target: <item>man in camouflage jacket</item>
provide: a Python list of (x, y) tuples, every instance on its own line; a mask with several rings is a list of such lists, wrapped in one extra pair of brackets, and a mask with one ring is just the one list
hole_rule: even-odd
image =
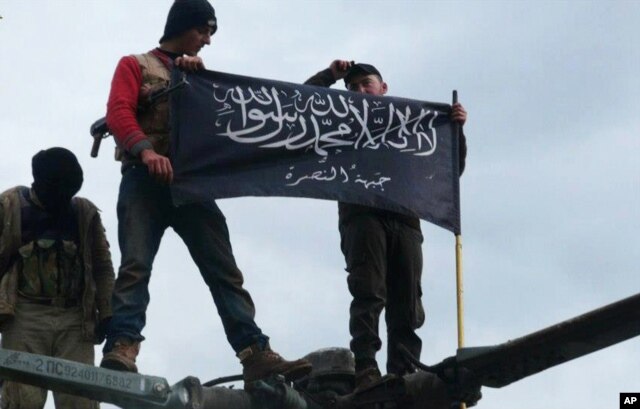
[[(74, 196), (80, 189), (83, 179), (82, 170), (74, 154), (63, 148), (50, 148), (35, 155), (32, 162), (34, 181), (31, 187), (17, 186), (0, 194), (0, 320), (2, 335), (2, 348), (58, 357), (88, 364), (94, 364), (94, 344), (102, 342), (104, 327), (111, 315), (111, 297), (114, 281), (114, 275), (108, 243), (98, 210), (89, 200)], [(1, 408), (44, 408), (47, 391), (38, 387), (5, 381), (2, 392)], [(97, 403), (80, 397), (54, 392), (56, 408), (92, 409), (99, 407)]]

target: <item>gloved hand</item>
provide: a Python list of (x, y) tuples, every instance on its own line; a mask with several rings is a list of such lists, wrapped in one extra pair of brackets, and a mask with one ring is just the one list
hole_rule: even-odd
[(105, 340), (107, 332), (111, 319), (111, 317), (107, 317), (98, 322), (98, 323), (95, 328), (94, 333), (95, 338), (97, 344), (101, 344)]
[(445, 369), (439, 376), (447, 385), (448, 394), (455, 401), (451, 406), (452, 409), (457, 409), (460, 407), (460, 403), (465, 403), (469, 407), (475, 406), (482, 396), (481, 389), (481, 385), (473, 373), (469, 369), (453, 366)]
[(476, 381), (472, 373), (468, 369), (462, 368), (457, 371), (458, 372), (457, 376), (458, 380), (455, 384), (449, 385), (449, 393), (456, 402), (450, 406), (452, 409), (456, 409), (460, 408), (460, 403), (464, 402), (469, 407), (475, 406), (482, 397), (482, 393), (480, 389), (482, 385)]

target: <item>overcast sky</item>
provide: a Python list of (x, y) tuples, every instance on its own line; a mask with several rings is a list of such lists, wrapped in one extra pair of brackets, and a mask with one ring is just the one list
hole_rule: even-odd
[[(209, 69), (300, 83), (338, 57), (377, 65), (389, 85), (389, 95), (449, 103), (454, 88), (470, 115), (465, 129), (469, 147), (466, 171), (461, 180), (467, 346), (502, 343), (639, 292), (638, 260), (640, 256), (640, 40), (640, 1), (458, 1), (297, 1), (215, 1), (219, 30), (201, 55)], [(89, 125), (104, 113), (113, 70), (120, 56), (151, 50), (162, 34), (171, 0), (39, 1), (0, 0), (0, 132), (3, 148), (0, 163), (0, 189), (31, 183), (30, 164), (32, 155), (44, 147), (63, 146), (75, 151), (86, 173), (81, 195), (93, 200), (101, 208), (116, 268), (119, 262), (115, 205), (120, 177), (111, 139), (104, 142), (98, 159), (90, 158)], [(286, 198), (243, 198), (218, 201), (228, 223), (236, 257), (257, 307), (257, 322), (272, 339), (272, 347), (291, 359), (326, 346), (349, 346), (348, 311), (350, 301), (339, 243), (335, 202)], [(173, 231), (167, 231), (154, 266), (148, 322), (139, 362), (140, 372), (166, 377), (171, 384), (190, 374), (204, 381), (242, 371), (227, 341), (208, 291), (184, 245)], [(496, 390), (485, 388), (479, 408), (545, 409), (567, 407), (594, 409), (617, 407), (619, 391), (640, 391), (640, 337)], [(418, 331), (424, 342), (423, 361), (431, 365), (456, 352), (454, 239), (451, 233), (423, 222), (425, 266), (423, 284), (427, 323)], [(386, 351), (382, 350), (378, 362), (384, 367)]]

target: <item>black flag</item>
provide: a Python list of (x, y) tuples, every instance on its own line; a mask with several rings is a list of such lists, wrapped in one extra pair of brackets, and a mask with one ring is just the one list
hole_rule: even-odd
[(372, 206), (419, 217), (458, 234), (460, 233), (458, 146), (450, 119), (451, 105), (393, 97), (377, 96), (210, 71), (187, 75), (188, 85), (172, 96), (172, 161), (174, 169), (173, 198), (176, 205), (215, 198), (246, 196), (289, 196), (328, 199)]

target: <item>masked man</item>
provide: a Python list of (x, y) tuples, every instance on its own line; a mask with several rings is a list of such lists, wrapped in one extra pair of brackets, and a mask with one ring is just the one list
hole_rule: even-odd
[(114, 136), (121, 152), (122, 174), (118, 204), (119, 238), (122, 260), (115, 287), (113, 302), (114, 316), (108, 332), (101, 366), (117, 370), (138, 371), (135, 363), (143, 337), (141, 333), (146, 321), (146, 309), (150, 299), (148, 288), (152, 265), (165, 229), (171, 226), (184, 241), (208, 286), (221, 318), (227, 338), (242, 363), (245, 383), (280, 373), (291, 380), (310, 372), (311, 365), (305, 360), (287, 361), (270, 349), (268, 338), (254, 322), (255, 308), (249, 293), (243, 288), (243, 276), (233, 256), (225, 218), (214, 201), (174, 207), (169, 186), (174, 175), (169, 157), (169, 104), (166, 98), (145, 109), (138, 108), (139, 101), (149, 94), (168, 85), (172, 68), (178, 67), (184, 70), (195, 70), (203, 68), (202, 60), (196, 56), (202, 47), (209, 44), (218, 27), (213, 7), (205, 0), (178, 0), (171, 7), (159, 47), (144, 54), (121, 58), (115, 72), (107, 108), (107, 123)]
[[(420, 359), (422, 343), (416, 331), (424, 322), (425, 316), (421, 298), (422, 251), (421, 247), (423, 239), (418, 218), (371, 207), (339, 202), (339, 229), (341, 236), (341, 247), (346, 260), (348, 274), (348, 286), (353, 298), (350, 309), (350, 331), (352, 338), (350, 345), (355, 357), (356, 388), (363, 389), (378, 382), (382, 378), (375, 357), (382, 345), (378, 334), (379, 317), (384, 307), (388, 334), (387, 361), (387, 373), (401, 376), (412, 371), (412, 367), (397, 347), (402, 344), (415, 358)], [(324, 70), (307, 80), (305, 84), (329, 87), (342, 77), (348, 90), (378, 96), (387, 94), (388, 86), (375, 66), (362, 63), (354, 64), (345, 60), (335, 60)], [(466, 113), (460, 104), (453, 104), (451, 119), (463, 125), (466, 119)], [(466, 153), (466, 141), (462, 133), (459, 141), (461, 173), (464, 168)]]
[[(23, 186), (14, 187), (0, 195), (0, 312), (2, 336), (2, 348), (51, 356), (94, 365), (94, 344), (104, 340), (103, 329), (111, 314), (111, 297), (114, 281), (114, 275), (108, 244), (98, 210), (89, 200), (73, 196), (79, 191), (83, 181), (83, 172), (74, 154), (63, 148), (51, 148), (34, 155), (32, 163), (34, 181), (31, 188)], [(47, 391), (37, 387), (10, 382), (4, 382), (1, 408), (44, 408)], [(97, 408), (98, 404), (85, 398), (54, 392), (55, 408)]]

